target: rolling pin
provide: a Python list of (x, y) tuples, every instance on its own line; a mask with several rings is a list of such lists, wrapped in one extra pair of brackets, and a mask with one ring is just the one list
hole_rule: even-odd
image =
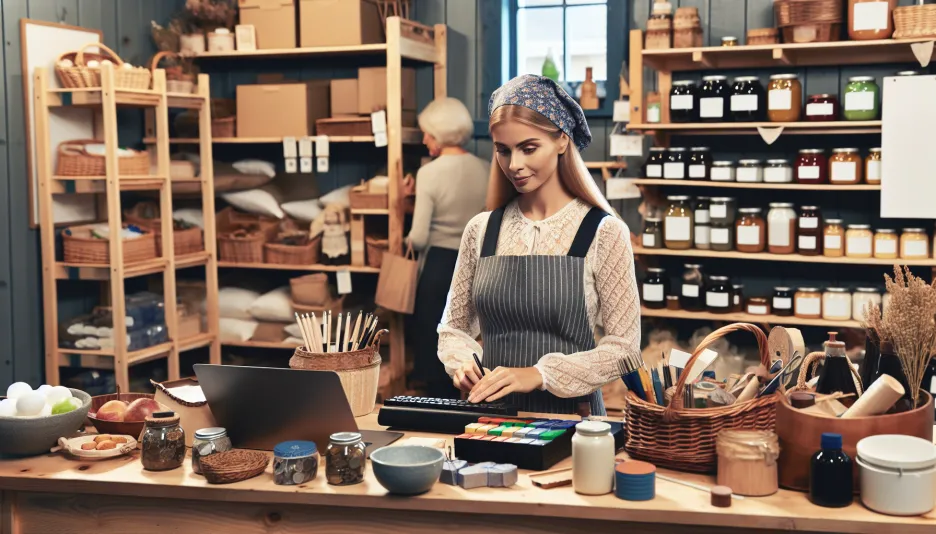
[(869, 389), (843, 414), (840, 418), (851, 418), (878, 415), (884, 413), (894, 405), (904, 394), (905, 390), (898, 380), (887, 374), (883, 374), (874, 381)]

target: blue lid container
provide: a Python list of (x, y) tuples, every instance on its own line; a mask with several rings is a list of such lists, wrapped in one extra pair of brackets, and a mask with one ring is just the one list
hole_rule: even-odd
[(278, 443), (274, 448), (274, 455), (279, 458), (289, 459), (294, 458), (302, 458), (314, 455), (317, 451), (317, 447), (314, 442), (308, 441), (295, 440)]
[(652, 500), (655, 496), (655, 466), (646, 462), (634, 461), (626, 461), (617, 465), (615, 471), (615, 495), (622, 500), (633, 501), (645, 501)]

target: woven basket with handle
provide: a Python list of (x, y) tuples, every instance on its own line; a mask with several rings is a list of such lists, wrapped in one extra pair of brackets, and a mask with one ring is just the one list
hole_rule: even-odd
[[(60, 143), (58, 147), (58, 157), (56, 174), (62, 176), (106, 176), (106, 156), (89, 153), (86, 145), (103, 144), (100, 140), (71, 140)], [(118, 156), (118, 175), (123, 176), (144, 176), (150, 174), (150, 158), (148, 152), (134, 151), (132, 155), (126, 156)]]
[(894, 10), (894, 23), (895, 31), (893, 35), (894, 39), (929, 38), (936, 37), (936, 4), (919, 5), (899, 7)]
[[(165, 69), (167, 76), (167, 92), (188, 94), (196, 92), (195, 75), (190, 73), (185, 73), (182, 65), (176, 65)], [(158, 67), (159, 61), (163, 59), (173, 58), (180, 62), (191, 62), (191, 59), (184, 58), (176, 53), (168, 51), (161, 51), (153, 56), (150, 65), (151, 72), (155, 72)]]
[[(92, 230), (95, 225), (86, 225), (72, 226), (65, 229), (62, 236), (64, 261), (68, 263), (79, 263), (106, 264), (110, 262), (109, 239), (103, 239), (92, 236)], [(151, 232), (146, 231), (142, 236), (132, 239), (124, 239), (122, 246), (124, 263), (131, 263), (140, 262), (156, 258), (158, 254), (155, 243), (155, 235)]]
[[(625, 449), (631, 457), (652, 462), (659, 467), (695, 472), (713, 472), (717, 464), (716, 438), (719, 431), (727, 429), (774, 430), (778, 393), (724, 407), (699, 409), (683, 408), (684, 387), (688, 373), (682, 373), (675, 387), (675, 392), (668, 406), (662, 406), (645, 401), (629, 390), (626, 396), (626, 416), (628, 435)], [(746, 323), (735, 323), (716, 330), (701, 341), (685, 368), (690, 370), (704, 349), (731, 332), (744, 331), (752, 333), (756, 337), (761, 363), (767, 368), (771, 367), (766, 335), (758, 326)]]
[[(88, 67), (87, 63), (93, 60), (100, 62), (106, 60), (114, 62), (114, 82), (116, 88), (146, 90), (150, 88), (152, 78), (152, 74), (149, 69), (141, 67), (124, 67), (124, 61), (112, 50), (102, 43), (98, 42), (84, 44), (78, 51), (68, 52), (61, 55), (56, 63), (55, 72), (61, 84), (66, 88), (89, 88), (101, 86), (101, 72), (100, 67)], [(70, 60), (74, 64), (70, 67), (63, 67), (58, 64), (64, 60)], [(85, 50), (96, 46), (102, 53), (90, 53)]]
[[(131, 208), (124, 211), (124, 222), (149, 230), (155, 234), (157, 251), (162, 251), (161, 226), (161, 218), (151, 216), (159, 213), (159, 206), (154, 202), (139, 202)], [(202, 229), (197, 227), (178, 229), (173, 230), (173, 247), (175, 256), (179, 256), (196, 253), (204, 250)]]

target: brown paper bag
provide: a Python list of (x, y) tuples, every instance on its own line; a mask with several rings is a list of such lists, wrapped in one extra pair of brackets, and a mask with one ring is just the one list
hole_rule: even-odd
[(375, 298), (376, 304), (389, 310), (407, 314), (412, 314), (414, 310), (418, 272), (418, 263), (415, 258), (411, 245), (403, 256), (392, 254), (386, 251), (383, 255)]

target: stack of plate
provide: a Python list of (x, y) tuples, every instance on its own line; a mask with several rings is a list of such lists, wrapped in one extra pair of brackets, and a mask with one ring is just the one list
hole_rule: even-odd
[(615, 494), (618, 498), (629, 501), (643, 501), (652, 500), (655, 496), (655, 466), (646, 462), (632, 460), (618, 463), (615, 470)]

